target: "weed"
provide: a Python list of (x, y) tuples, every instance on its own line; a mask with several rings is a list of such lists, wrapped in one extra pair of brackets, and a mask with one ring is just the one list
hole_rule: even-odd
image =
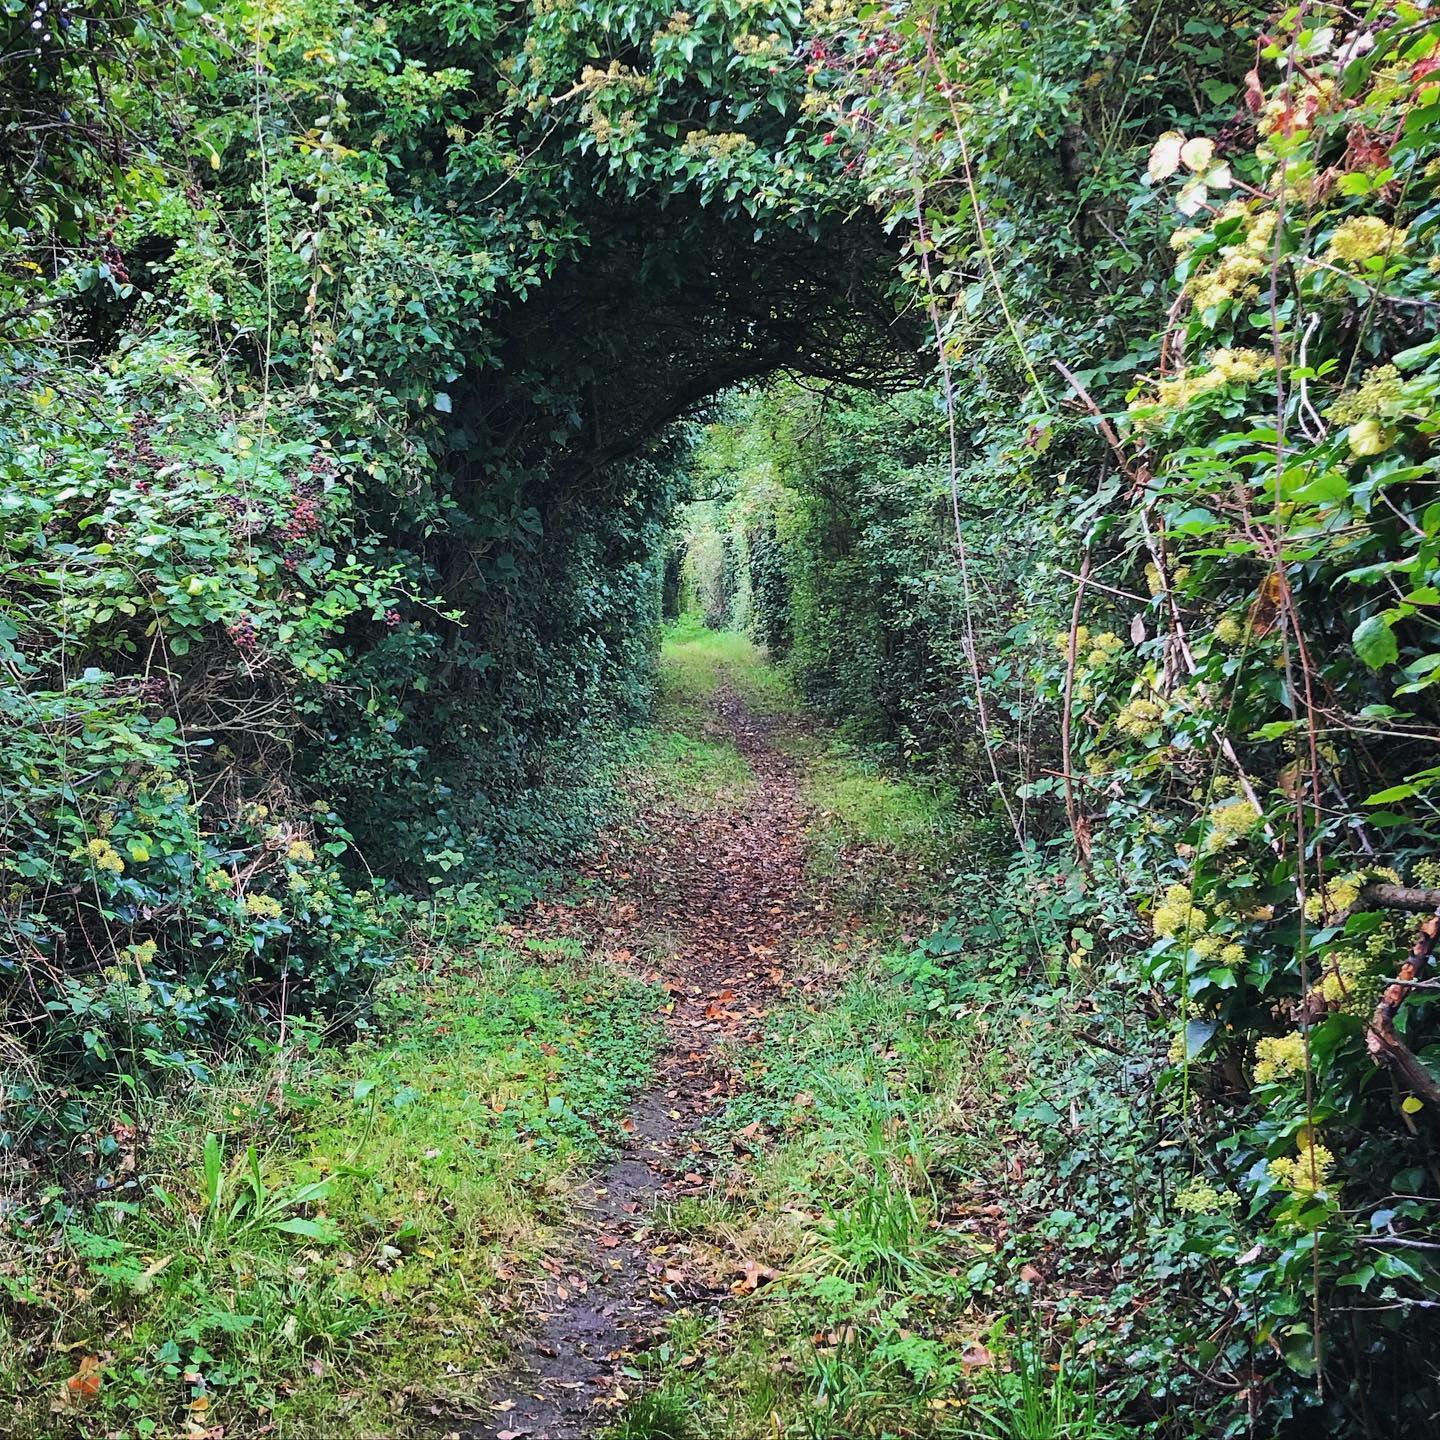
[(621, 1412), (616, 1422), (605, 1432), (606, 1440), (696, 1440), (697, 1434), (694, 1397), (673, 1389), (662, 1388), (631, 1400)]
[[(1009, 1367), (988, 1371), (980, 1393), (967, 1406), (966, 1440), (1117, 1440), (1122, 1432), (1100, 1419), (1097, 1406), (1096, 1378), (1093, 1366), (1079, 1365), (1064, 1351), (1054, 1363), (1046, 1362), (1044, 1343), (1037, 1334), (1023, 1339), (1009, 1352)], [(978, 1428), (969, 1423), (976, 1417), (982, 1422)]]

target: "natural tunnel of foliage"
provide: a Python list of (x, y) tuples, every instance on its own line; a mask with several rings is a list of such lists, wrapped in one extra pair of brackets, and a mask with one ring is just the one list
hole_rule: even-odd
[(7, 865), (13, 887), (6, 983), (24, 1067), (11, 1126), (55, 1130), (53, 1081), (201, 1068), (196, 1043), (288, 1006), (354, 1012), (394, 944), (387, 879), (415, 888), (523, 882), (595, 824), (597, 757), (648, 704), (661, 532), (676, 488), (684, 433), (666, 428), (727, 387), (780, 370), (876, 385), (917, 373), (916, 342), (890, 302), (895, 253), (813, 120), (799, 116), (803, 77), (734, 46), (748, 22), (723, 6), (673, 34), (648, 6), (523, 8), (445, 4), (160, 9), (142, 20), (116, 6), (66, 20), (12, 4), (4, 67), (13, 149), (6, 188), (4, 611)]
[[(1433, 1434), (1440, 1046), (1423, 989), (1376, 1011), (1407, 950), (1411, 905), (1435, 904), (1437, 538), (1433, 437), (1440, 420), (1440, 100), (1435, 21), (1409, 1), (1267, 13), (1214, 0), (1057, 8), (719, 0), (686, 10), (628, 0), (90, 6), (4, 2), (0, 192), (0, 718), (4, 732), (4, 1146), (82, 1189), (106, 1161), (94, 1116), (106, 1099), (203, 1081), (217, 1053), (295, 1013), (353, 1026), (419, 910), (509, 902), (595, 828), (607, 793), (604, 759), (648, 708), (661, 610), (746, 626), (850, 737), (965, 790), (987, 854), (954, 857), (955, 936), (996, 935), (966, 910), (969, 866), (998, 868), (1035, 944), (1126, 1042), (1075, 1040), (1047, 1079), (1090, 1141), (1071, 1143), (1053, 1095), (1040, 1105), (1048, 1245), (1077, 1278), (1072, 1308), (1048, 1316), (1122, 1378), (1137, 1434)], [(965, 970), (942, 974), (936, 1005), (965, 1009)]]

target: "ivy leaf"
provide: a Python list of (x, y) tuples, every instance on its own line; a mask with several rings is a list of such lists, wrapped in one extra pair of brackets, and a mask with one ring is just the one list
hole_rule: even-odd
[(1388, 664), (1393, 664), (1398, 657), (1398, 644), (1389, 625), (1384, 617), (1377, 615), (1369, 618), (1354, 630), (1352, 639), (1357, 655), (1370, 669), (1379, 669)]
[(1187, 1022), (1185, 1029), (1185, 1055), (1187, 1063), (1192, 1062), (1197, 1059), (1216, 1032), (1218, 1027), (1217, 1022), (1206, 1020), (1192, 1020)]
[(437, 392), (434, 397), (433, 406), (438, 412), (448, 414), (452, 412), (452, 403), (450, 395), (445, 392)]
[(1208, 138), (1196, 137), (1185, 142), (1179, 152), (1180, 161), (1193, 172), (1200, 174), (1208, 169), (1214, 156), (1214, 142)]

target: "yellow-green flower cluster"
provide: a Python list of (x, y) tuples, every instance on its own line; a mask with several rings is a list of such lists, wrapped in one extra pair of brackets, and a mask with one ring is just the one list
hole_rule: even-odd
[(1242, 945), (1221, 935), (1206, 933), (1190, 937), (1190, 948), (1200, 959), (1217, 961), (1231, 969), (1237, 969), (1245, 964), (1246, 953)]
[(583, 66), (578, 88), (594, 93), (601, 90), (623, 88), (635, 93), (647, 94), (655, 87), (652, 78), (622, 64), (617, 60), (612, 60), (608, 68), (603, 69), (593, 66)]
[(1295, 1031), (1286, 1035), (1261, 1037), (1256, 1043), (1256, 1062), (1253, 1073), (1255, 1084), (1267, 1084), (1288, 1076), (1303, 1074), (1308, 1067), (1308, 1055), (1305, 1037), (1301, 1032)]
[(1138, 739), (1148, 738), (1159, 732), (1165, 713), (1165, 707), (1161, 702), (1141, 696), (1131, 699), (1116, 715), (1116, 727), (1123, 733)]
[(1160, 411), (1159, 416), (1143, 413), (1138, 416), (1137, 424), (1142, 428), (1169, 414), (1180, 412), (1196, 398), (1231, 383), (1251, 383), (1259, 379), (1274, 364), (1258, 351), (1244, 348), (1220, 348), (1207, 357), (1208, 368), (1200, 370), (1182, 370), (1174, 376), (1157, 382), (1154, 393), (1137, 397), (1129, 406), (1132, 412)]
[(748, 136), (740, 132), (725, 132), (713, 133), (697, 129), (687, 134), (682, 148), (687, 154), (721, 158), (734, 156), (752, 147), (753, 143)]
[(1383, 420), (1403, 403), (1403, 380), (1393, 364), (1372, 368), (1355, 391), (1342, 397), (1328, 408), (1327, 417), (1336, 424), (1349, 427), (1347, 441), (1353, 456), (1364, 457), (1381, 454), (1395, 443), (1396, 431)]
[(1254, 247), (1247, 238), (1246, 243), (1222, 248), (1220, 264), (1213, 270), (1203, 272), (1191, 278), (1187, 287), (1194, 308), (1202, 311), (1237, 296), (1248, 297), (1259, 292), (1254, 282), (1265, 271), (1266, 263), (1263, 255), (1264, 243)]
[(1089, 648), (1085, 654), (1084, 663), (1088, 668), (1095, 669), (1104, 667), (1124, 648), (1123, 643), (1119, 636), (1111, 632), (1103, 631), (1089, 638)]
[[(1075, 632), (1076, 651), (1081, 664), (1091, 669), (1097, 669), (1105, 666), (1125, 647), (1120, 637), (1112, 632), (1104, 631), (1093, 634), (1087, 626), (1079, 625)], [(1055, 648), (1063, 655), (1068, 655), (1070, 640), (1069, 631), (1060, 631), (1055, 634), (1053, 641)]]
[(1305, 907), (1306, 918), (1313, 922), (1341, 918), (1356, 906), (1365, 882), (1372, 878), (1398, 883), (1398, 873), (1387, 867), (1353, 871), (1333, 878), (1307, 897)]
[(216, 868), (207, 872), (204, 877), (205, 887), (212, 892), (217, 893), (229, 890), (231, 886), (231, 878), (225, 870)]
[(1387, 364), (1369, 369), (1355, 390), (1337, 399), (1326, 411), (1327, 418), (1337, 425), (1352, 425), (1364, 419), (1383, 417), (1393, 407), (1401, 403), (1403, 382), (1400, 372), (1394, 365)]
[(691, 13), (682, 9), (678, 9), (670, 13), (663, 28), (656, 30), (652, 43), (658, 43), (666, 38), (682, 38), (690, 33), (693, 27)]
[(1293, 1157), (1280, 1157), (1270, 1162), (1266, 1169), (1274, 1182), (1298, 1193), (1309, 1194), (1325, 1189), (1330, 1179), (1335, 1157), (1329, 1149), (1303, 1131), (1298, 1138), (1297, 1155)]
[(804, 10), (805, 19), (813, 26), (820, 27), (845, 24), (856, 13), (852, 0), (813, 0)]
[(607, 145), (631, 139), (639, 131), (640, 125), (634, 111), (628, 108), (613, 118), (598, 111), (594, 106), (588, 104), (582, 107), (581, 117), (598, 144)]
[(1215, 624), (1213, 633), (1216, 640), (1227, 648), (1232, 648), (1242, 642), (1244, 635), (1244, 623), (1239, 617), (1231, 613), (1227, 613), (1219, 618)]
[(1379, 255), (1396, 253), (1402, 250), (1406, 240), (1406, 229), (1391, 226), (1378, 216), (1368, 215), (1352, 217), (1343, 222), (1331, 238), (1327, 253), (1331, 260), (1359, 266)]
[(1155, 909), (1152, 915), (1152, 927), (1156, 936), (1162, 938), (1180, 936), (1198, 935), (1206, 930), (1209, 920), (1204, 910), (1194, 905), (1191, 890), (1186, 885), (1176, 883), (1167, 888), (1164, 899)]
[(758, 35), (752, 32), (742, 32), (733, 40), (733, 48), (737, 54), (745, 57), (761, 59), (775, 58), (786, 50), (785, 41), (777, 34)]
[(245, 910), (251, 916), (258, 919), (278, 919), (283, 913), (283, 909), (279, 902), (271, 896), (263, 894), (250, 894), (245, 897)]
[(96, 837), (87, 842), (84, 852), (95, 869), (119, 875), (125, 871), (124, 861), (118, 852), (108, 840)]
[(1273, 359), (1251, 348), (1221, 348), (1211, 353), (1207, 358), (1214, 371), (1219, 373), (1227, 383), (1252, 383), (1273, 367)]
[(1214, 854), (1238, 843), (1250, 835), (1258, 824), (1260, 817), (1246, 798), (1238, 797), (1215, 806), (1207, 812), (1204, 849), (1207, 854)]
[(297, 838), (291, 840), (287, 846), (287, 858), (293, 862), (306, 864), (315, 862), (315, 854), (311, 845), (303, 839)]
[(1332, 1008), (1359, 1013), (1369, 1008), (1361, 996), (1378, 988), (1369, 978), (1367, 961), (1360, 956), (1350, 952), (1328, 952), (1325, 957), (1325, 970), (1317, 988), (1322, 999)]
[(1195, 1215), (1223, 1213), (1234, 1209), (1239, 1203), (1239, 1198), (1233, 1191), (1217, 1189), (1205, 1180), (1196, 1178), (1190, 1181), (1175, 1194), (1173, 1203), (1176, 1210), (1182, 1213)]

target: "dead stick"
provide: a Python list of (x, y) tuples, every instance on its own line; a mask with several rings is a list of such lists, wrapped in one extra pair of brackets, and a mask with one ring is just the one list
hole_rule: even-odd
[(1082, 826), (1071, 774), (1071, 717), (1075, 676), (1078, 654), (1078, 632), (1085, 591), (1091, 564), (1090, 548), (1086, 546), (1077, 582), (1069, 632), (1062, 715), (1061, 736), (1065, 799), (1068, 818), (1080, 864), (1088, 869), (1090, 854), (1088, 838)]
[(1386, 988), (1369, 1025), (1366, 1037), (1367, 1049), (1375, 1063), (1389, 1069), (1402, 1086), (1427, 1103), (1440, 1106), (1440, 1086), (1398, 1036), (1393, 1023), (1409, 991), (1409, 983), (1420, 979), (1440, 937), (1440, 911), (1421, 922), (1407, 959), (1402, 965), (1396, 980)]

